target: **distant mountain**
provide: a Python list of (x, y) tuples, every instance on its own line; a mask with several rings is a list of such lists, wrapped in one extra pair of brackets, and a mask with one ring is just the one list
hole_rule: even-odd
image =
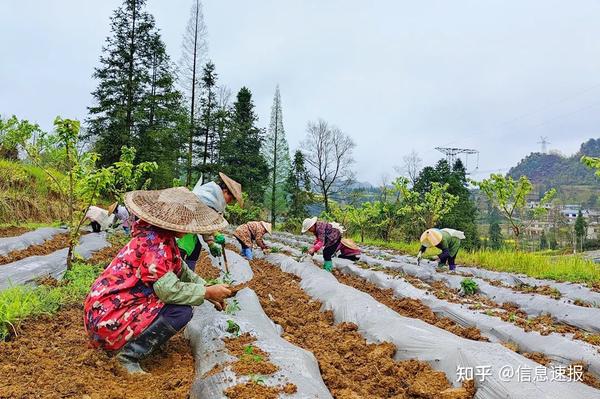
[(547, 154), (536, 152), (529, 155), (523, 159), (514, 167), (509, 170), (508, 175), (514, 178), (518, 178), (523, 175), (527, 176), (534, 184), (545, 187), (555, 187), (579, 185), (600, 186), (600, 179), (594, 175), (594, 171), (581, 164), (580, 159), (583, 155), (596, 157), (600, 157), (600, 139), (591, 139), (581, 145), (580, 149), (576, 154), (567, 157), (557, 153), (551, 153)]

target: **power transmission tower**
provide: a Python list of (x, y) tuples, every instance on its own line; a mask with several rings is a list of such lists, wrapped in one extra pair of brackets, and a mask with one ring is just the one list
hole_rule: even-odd
[(434, 148), (439, 151), (444, 154), (445, 154), (447, 162), (452, 167), (454, 164), (458, 155), (461, 154), (466, 154), (465, 169), (467, 169), (468, 161), (468, 155), (477, 154), (477, 165), (475, 169), (478, 169), (479, 165), (479, 152), (478, 150), (462, 148), (438, 147)]
[(538, 144), (541, 144), (542, 153), (546, 154), (547, 152), (547, 145), (550, 144), (552, 144), (548, 141), (548, 137), (544, 136), (541, 136), (539, 141)]

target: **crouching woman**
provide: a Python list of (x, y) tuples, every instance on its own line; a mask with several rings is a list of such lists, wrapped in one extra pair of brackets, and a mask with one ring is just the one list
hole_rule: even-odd
[(205, 281), (190, 270), (181, 259), (175, 238), (186, 233), (204, 234), (225, 227), (226, 223), (221, 216), (200, 202), (196, 196), (184, 187), (156, 191), (136, 191), (125, 194), (125, 202), (129, 210), (140, 219), (133, 225), (132, 238), (95, 282), (85, 301), (84, 312), (84, 325), (93, 345), (115, 353), (118, 360), (131, 373), (143, 373), (139, 362), (172, 337), (188, 323), (192, 316), (192, 305), (199, 305), (206, 299), (222, 310), (224, 301), (231, 293), (226, 285), (220, 284), (207, 287)]
[(262, 237), (266, 234), (271, 234), (272, 230), (272, 224), (264, 221), (252, 221), (241, 225), (234, 231), (234, 236), (240, 244), (242, 254), (246, 259), (251, 260), (253, 259), (253, 247), (255, 242), (260, 247), (262, 251), (266, 253), (269, 252), (269, 247), (264, 242)]

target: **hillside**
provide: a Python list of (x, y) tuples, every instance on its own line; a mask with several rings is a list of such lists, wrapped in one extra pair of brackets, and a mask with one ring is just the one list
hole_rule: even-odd
[(582, 144), (579, 151), (571, 156), (566, 157), (555, 153), (546, 154), (542, 153), (532, 153), (519, 162), (517, 165), (509, 170), (508, 174), (514, 178), (525, 175), (535, 184), (542, 187), (552, 187), (559, 188), (563, 186), (600, 186), (600, 180), (595, 176), (594, 171), (586, 167), (580, 163), (580, 159), (583, 155), (600, 157), (600, 139), (591, 139)]

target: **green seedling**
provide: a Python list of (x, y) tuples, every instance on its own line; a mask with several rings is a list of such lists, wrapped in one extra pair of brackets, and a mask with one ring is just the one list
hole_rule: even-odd
[(488, 316), (494, 316), (494, 312), (492, 310), (488, 310), (484, 313)]
[(239, 303), (237, 299), (234, 299), (227, 303), (227, 305), (225, 311), (226, 314), (233, 315), (241, 309), (239, 305)]
[(251, 375), (250, 376), (250, 381), (256, 384), (261, 385), (266, 385), (266, 380), (265, 376), (257, 374), (253, 374)]
[(260, 362), (263, 361), (263, 357), (254, 353), (254, 348), (252, 345), (248, 345), (244, 347), (244, 353), (241, 360), (246, 361), (256, 362)]
[(235, 281), (232, 277), (230, 272), (225, 272), (227, 273), (224, 273), (221, 279), (223, 284), (233, 285), (233, 284)]
[(218, 278), (216, 279), (210, 279), (206, 280), (206, 286), (210, 286), (218, 284), (223, 284), (223, 283), (222, 279)]
[(235, 321), (231, 320), (227, 320), (227, 326), (226, 330), (227, 332), (235, 335), (235, 336), (239, 336), (240, 332), (240, 327)]
[(516, 314), (511, 312), (509, 315), (509, 320), (512, 324), (513, 323), (516, 321)]
[(278, 253), (282, 252), (281, 248), (277, 247), (271, 247), (270, 250), (271, 253)]
[(308, 252), (309, 248), (308, 246), (303, 246), (301, 249), (301, 253), (304, 254)]
[(473, 280), (470, 278), (466, 278), (461, 281), (461, 286), (463, 291), (465, 295), (472, 295), (478, 292), (479, 290), (478, 284)]

